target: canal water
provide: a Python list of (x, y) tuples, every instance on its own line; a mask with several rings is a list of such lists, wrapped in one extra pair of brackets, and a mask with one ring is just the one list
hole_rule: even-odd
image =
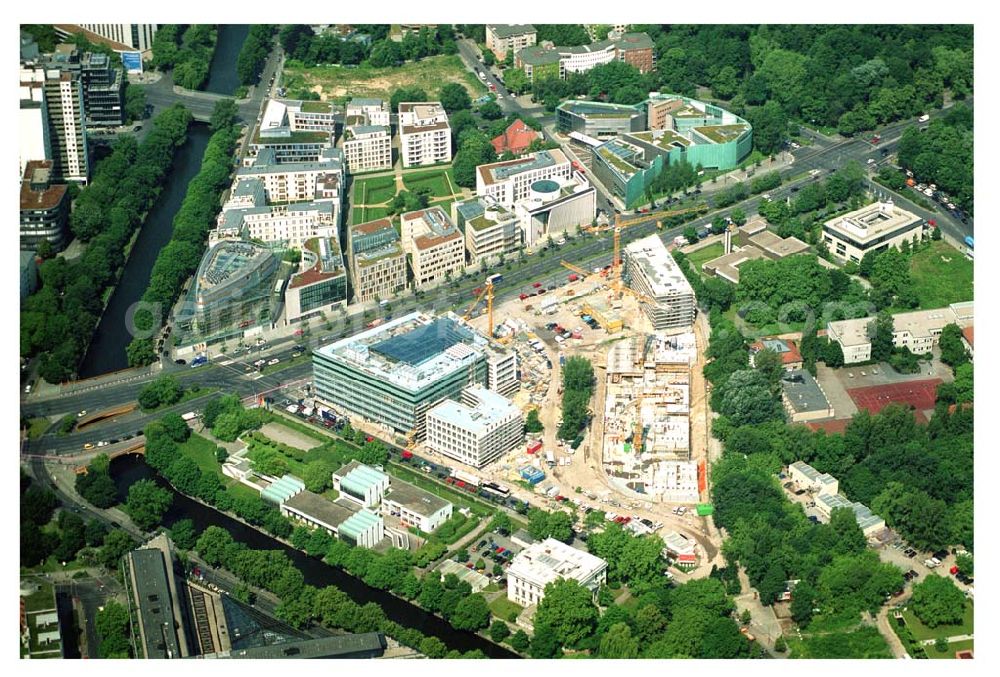
[(161, 250), (171, 239), (173, 219), (186, 195), (188, 184), (200, 169), (204, 152), (211, 134), (206, 124), (193, 123), (189, 128), (187, 142), (176, 152), (174, 162), (158, 199), (151, 209), (146, 221), (142, 226), (120, 279), (99, 322), (95, 334), (79, 370), (80, 378), (89, 378), (128, 367), (126, 348), (133, 338), (126, 323), (127, 312), (141, 298), (148, 286), (153, 266)]
[(174, 494), (172, 506), (163, 520), (163, 525), (169, 526), (184, 518), (190, 518), (199, 532), (210, 526), (222, 527), (236, 540), (254, 549), (282, 550), (303, 574), (305, 582), (317, 587), (335, 586), (359, 604), (373, 602), (383, 609), (387, 617), (405, 627), (416, 629), (427, 635), (437, 637), (450, 649), (465, 651), (479, 649), (489, 658), (518, 658), (515, 654), (470, 632), (456, 630), (445, 621), (385, 591), (373, 588), (344, 571), (287, 546), (265, 534), (179, 493), (145, 463), (141, 456), (130, 455), (116, 458), (111, 462), (110, 473), (116, 483), (120, 499), (124, 501), (130, 486), (140, 479), (151, 479)]
[[(207, 125), (194, 123), (189, 130), (187, 143), (176, 152), (172, 170), (166, 178), (163, 191), (142, 227), (120, 280), (99, 323), (92, 342), (79, 369), (79, 378), (89, 378), (128, 367), (126, 348), (133, 338), (125, 321), (127, 311), (142, 297), (148, 285), (153, 265), (160, 251), (171, 240), (173, 219), (185, 196), (188, 184), (200, 169), (202, 159), (210, 134)], [(233, 94), (239, 84), (236, 72), (236, 60), (249, 31), (249, 25), (224, 24), (220, 26), (217, 44), (210, 69), (207, 91), (223, 94)]]
[(219, 27), (217, 43), (210, 69), (206, 91), (219, 94), (232, 95), (239, 85), (236, 69), (236, 62), (240, 51), (250, 29), (250, 25), (234, 24), (224, 24)]

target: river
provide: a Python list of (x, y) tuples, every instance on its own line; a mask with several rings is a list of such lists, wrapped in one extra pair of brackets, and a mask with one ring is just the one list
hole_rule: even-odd
[[(120, 279), (100, 320), (92, 341), (79, 370), (79, 378), (88, 378), (127, 368), (126, 348), (133, 338), (125, 322), (126, 312), (142, 297), (149, 283), (152, 268), (161, 249), (171, 240), (173, 219), (185, 196), (188, 184), (200, 169), (202, 158), (211, 133), (205, 124), (193, 123), (189, 130), (187, 143), (176, 152), (172, 169), (165, 179), (164, 189), (142, 227)], [(207, 90), (214, 93), (233, 94), (239, 84), (236, 72), (236, 60), (249, 31), (249, 25), (223, 24), (219, 29), (217, 45), (210, 68)]]
[(207, 125), (193, 122), (189, 128), (187, 142), (176, 151), (174, 162), (162, 191), (141, 228), (123, 272), (96, 329), (95, 334), (79, 370), (80, 378), (87, 378), (129, 367), (125, 350), (133, 338), (125, 322), (127, 311), (141, 298), (148, 286), (153, 266), (161, 250), (171, 239), (173, 219), (186, 195), (188, 184), (200, 169), (204, 152), (211, 134)]
[(512, 652), (470, 632), (457, 630), (445, 621), (385, 591), (373, 588), (348, 573), (285, 545), (265, 534), (177, 492), (138, 456), (122, 456), (111, 461), (110, 472), (117, 485), (120, 499), (124, 502), (130, 485), (141, 479), (151, 478), (174, 495), (172, 506), (162, 521), (168, 527), (181, 519), (190, 518), (199, 532), (210, 526), (218, 526), (226, 530), (235, 539), (254, 549), (282, 550), (303, 574), (306, 583), (320, 588), (332, 585), (341, 590), (359, 604), (373, 602), (383, 609), (387, 617), (405, 627), (413, 628), (429, 636), (437, 637), (450, 649), (465, 651), (479, 649), (489, 658), (517, 658)]
[(250, 26), (241, 24), (223, 24), (219, 26), (217, 43), (210, 68), (209, 79), (205, 89), (209, 92), (228, 95), (234, 94), (239, 84), (236, 69), (236, 62), (244, 42), (249, 32)]

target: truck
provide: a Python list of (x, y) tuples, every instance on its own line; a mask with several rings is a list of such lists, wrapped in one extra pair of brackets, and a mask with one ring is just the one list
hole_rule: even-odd
[(555, 467), (556, 462), (553, 450), (546, 450), (545, 455), (547, 464), (551, 467)]
[(458, 469), (451, 469), (451, 477), (464, 482), (470, 486), (477, 487), (481, 484), (481, 480), (476, 476)]

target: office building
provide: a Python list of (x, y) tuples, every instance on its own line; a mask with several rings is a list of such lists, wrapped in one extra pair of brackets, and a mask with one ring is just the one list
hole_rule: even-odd
[(517, 119), (509, 125), (503, 133), (491, 140), (494, 149), (498, 156), (508, 153), (517, 156), (524, 155), (534, 141), (544, 139), (543, 134), (527, 126), (521, 119)]
[(70, 208), (67, 185), (52, 183), (52, 161), (28, 161), (22, 177), (20, 192), (20, 249), (36, 250), (42, 241), (48, 241), (54, 251), (61, 251), (69, 243), (68, 220)]
[(263, 184), (267, 203), (297, 202), (322, 199), (332, 199), (342, 204), (342, 188), (345, 169), (343, 151), (328, 146), (320, 150), (316, 158), (310, 161), (278, 161), (277, 152), (273, 147), (262, 148), (255, 156), (246, 159), (244, 166), (237, 168), (234, 186), (244, 179), (259, 179)]
[(521, 247), (523, 242), (518, 218), (513, 211), (505, 208), (490, 199), (476, 198), (463, 202), (453, 203), (453, 217), (457, 226), (465, 232), (465, 245), (471, 263), (476, 264), (484, 260), (490, 263), (498, 263), (503, 256), (517, 252)]
[(640, 304), (656, 331), (689, 327), (694, 322), (695, 308), (695, 296), (692, 287), (658, 236), (652, 235), (632, 242), (625, 247), (623, 261), (626, 281), (633, 290), (655, 300), (655, 303), (643, 300)]
[(761, 217), (757, 217), (737, 229), (737, 242), (742, 246), (734, 247), (732, 233), (728, 231), (724, 234), (724, 255), (703, 263), (702, 268), (706, 275), (719, 277), (733, 284), (739, 284), (740, 268), (745, 262), (764, 259), (775, 260), (809, 251), (809, 245), (793, 236), (782, 238), (767, 229), (767, 221)]
[(596, 190), (581, 172), (573, 172), (569, 179), (560, 177), (534, 181), (529, 187), (528, 196), (514, 203), (514, 212), (518, 219), (523, 243), (528, 247), (546, 239), (556, 239), (570, 230), (591, 225), (595, 219), (597, 200)]
[(453, 515), (453, 504), (436, 495), (405, 482), (394, 480), (382, 501), (382, 512), (386, 515), (390, 515), (399, 519), (404, 528), (415, 527), (426, 534), (430, 534), (447, 521)]
[(23, 176), (28, 162), (33, 161), (44, 161), (52, 159), (52, 152), (49, 137), (49, 125), (44, 97), (39, 100), (21, 99), (19, 107), (18, 125), (19, 169), (20, 175)]
[(895, 205), (890, 198), (882, 202), (876, 202), (825, 222), (823, 226), (823, 242), (832, 255), (841, 260), (848, 260), (859, 263), (866, 253), (880, 251), (890, 247), (900, 247), (904, 242), (915, 243), (922, 239), (923, 220), (918, 216)]
[[(484, 383), (492, 390), (502, 389), (506, 384), (490, 383), (489, 361), (495, 353), (498, 366), (507, 365), (513, 351), (488, 348), (487, 340), (472, 330), (453, 314), (437, 317), (414, 312), (320, 348), (313, 353), (315, 397), (341, 413), (360, 417), (402, 434), (414, 432), (419, 440), (424, 437), (426, 412), (444, 399), (458, 397), (464, 387), (472, 383)], [(498, 374), (509, 374), (508, 368), (494, 370)]]
[[(302, 202), (285, 204), (244, 206), (227, 209), (219, 214), (217, 222), (217, 237), (250, 239), (287, 248), (301, 249), (306, 241), (316, 238), (336, 238), (339, 231), (340, 207), (339, 202), (327, 200), (316, 202)], [(244, 179), (239, 182), (233, 194), (233, 200), (262, 195), (263, 187), (258, 179)]]
[(275, 162), (315, 162), (320, 160), (324, 151), (334, 145), (336, 128), (336, 114), (331, 103), (316, 101), (298, 101), (269, 99), (255, 135), (249, 147), (251, 152), (244, 160), (245, 165), (253, 162), (253, 157), (266, 148), (273, 149)]
[(477, 166), (476, 174), (477, 180), (476, 191), (477, 197), (488, 198), (505, 207), (512, 208), (515, 202), (530, 197), (532, 184), (539, 180), (560, 178), (569, 179), (572, 172), (572, 164), (561, 149), (553, 149), (536, 152), (517, 159)]
[(105, 54), (88, 52), (83, 54), (80, 63), (81, 80), (83, 85), (85, 115), (87, 127), (111, 127), (125, 125), (125, 78), (123, 68), (115, 63)]
[[(99, 36), (132, 50), (143, 52), (151, 52), (154, 38), (159, 25), (155, 24), (80, 24), (79, 27)], [(115, 51), (124, 51), (119, 48)]]
[(369, 659), (382, 657), (388, 645), (384, 634), (377, 632), (354, 634), (340, 634), (328, 637), (299, 639), (248, 647), (215, 655), (213, 658), (229, 659)]
[(251, 326), (270, 326), (274, 321), (274, 314), (277, 310), (274, 286), (280, 262), (273, 252), (262, 246), (246, 241), (223, 241), (209, 248), (200, 264), (187, 299), (177, 317), (178, 333), (193, 342), (218, 342)]
[[(89, 176), (89, 155), (87, 146), (86, 121), (82, 83), (79, 74), (48, 67), (27, 65), (20, 68), (20, 100), (45, 104), (42, 108), (48, 127), (48, 140), (51, 157), (38, 159), (51, 159), (53, 163), (51, 173), (54, 180), (87, 183)], [(37, 138), (31, 145), (38, 146)]]
[(427, 413), (427, 445), (430, 449), (468, 465), (480, 468), (496, 460), (512, 449), (520, 445), (524, 438), (524, 421), (520, 410), (507, 398), (478, 386), (470, 386), (462, 390), (462, 403), (449, 399), (442, 402)]
[(558, 131), (563, 134), (575, 132), (600, 140), (608, 139), (626, 133), (643, 131), (646, 127), (646, 116), (641, 106), (632, 106), (592, 101), (569, 100), (562, 103), (556, 109)]
[(626, 33), (586, 45), (572, 46), (554, 46), (549, 43), (538, 45), (533, 43), (516, 51), (514, 63), (515, 67), (523, 69), (530, 82), (537, 78), (559, 77), (564, 79), (568, 73), (584, 73), (595, 67), (616, 61), (620, 61), (633, 66), (643, 73), (651, 72), (655, 65), (654, 43), (646, 33)]
[(510, 50), (515, 53), (524, 48), (536, 44), (537, 38), (537, 31), (531, 24), (517, 25), (486, 24), (486, 48), (492, 51), (498, 61), (503, 61)]
[(351, 501), (362, 507), (371, 508), (378, 506), (389, 487), (390, 483), (389, 475), (357, 461), (351, 461), (346, 465), (334, 472), (332, 477), (334, 489), (340, 492), (344, 499)]
[(422, 210), (401, 214), (401, 240), (403, 248), (409, 255), (413, 274), (414, 289), (423, 289), (460, 275), (465, 265), (465, 252), (464, 239), (461, 232), (440, 207), (432, 206)]
[(537, 605), (543, 599), (545, 586), (560, 579), (575, 580), (582, 586), (590, 590), (596, 600), (598, 588), (607, 581), (607, 561), (551, 538), (547, 538), (524, 549), (514, 558), (507, 572), (508, 578), (507, 595), (508, 599), (524, 607)]
[[(923, 354), (931, 351), (938, 342), (943, 328), (949, 324), (956, 324), (960, 329), (973, 325), (972, 302), (951, 304), (945, 308), (900, 313), (893, 315), (893, 345), (897, 348), (908, 348), (912, 353)], [(872, 358), (872, 326), (876, 319), (875, 316), (855, 319), (834, 321), (827, 323), (827, 335), (829, 339), (837, 342), (842, 350), (845, 364), (865, 362)]]
[(171, 547), (165, 534), (161, 534), (141, 548), (127, 553), (125, 557), (126, 574), (130, 596), (130, 608), (134, 609), (142, 655), (145, 659), (174, 659), (187, 657), (192, 654), (188, 642), (187, 608), (182, 579), (180, 585), (174, 574)]
[(338, 308), (347, 309), (347, 275), (339, 242), (336, 237), (318, 237), (306, 241), (302, 247), (302, 261), (300, 265), (300, 271), (292, 276), (285, 292), (285, 323), (298, 322), (315, 316), (322, 312), (332, 311)]
[(398, 122), (403, 168), (450, 162), (452, 159), (451, 132), (447, 114), (439, 102), (418, 103), (408, 102), (400, 102), (398, 109)]
[(406, 255), (399, 240), (399, 235), (389, 219), (384, 218), (350, 227), (348, 231), (348, 246), (351, 270), (352, 284), (355, 302), (361, 303), (374, 300), (389, 299), (407, 287), (407, 272)]

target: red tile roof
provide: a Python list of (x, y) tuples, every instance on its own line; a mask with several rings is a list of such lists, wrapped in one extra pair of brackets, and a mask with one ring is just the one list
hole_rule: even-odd
[(974, 347), (974, 327), (970, 325), (970, 326), (963, 328), (962, 332), (963, 336), (970, 347)]
[(491, 142), (498, 155), (508, 151), (516, 155), (526, 152), (532, 141), (540, 137), (539, 133), (528, 127), (522, 120), (518, 119), (507, 128), (503, 134), (494, 138)]

